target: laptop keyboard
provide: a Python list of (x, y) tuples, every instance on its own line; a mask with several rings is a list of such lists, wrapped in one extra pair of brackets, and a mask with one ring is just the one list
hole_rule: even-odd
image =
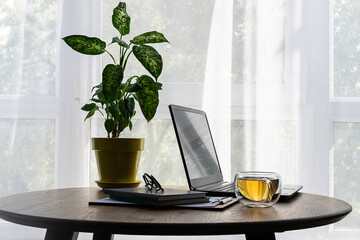
[(234, 189), (233, 185), (231, 183), (230, 185), (222, 186), (219, 188), (213, 189), (216, 191), (226, 192), (233, 191)]

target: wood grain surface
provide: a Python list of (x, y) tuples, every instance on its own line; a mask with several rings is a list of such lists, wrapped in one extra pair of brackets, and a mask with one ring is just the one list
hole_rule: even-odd
[(222, 211), (146, 207), (132, 206), (107, 206), (89, 205), (87, 202), (106, 197), (100, 188), (71, 188), (24, 193), (0, 198), (0, 218), (14, 223), (53, 230), (59, 230), (79, 232), (88, 232), (122, 234), (151, 235), (200, 235), (270, 233), (314, 227), (334, 223), (345, 217), (352, 209), (348, 203), (333, 198), (303, 193), (298, 194), (288, 202), (280, 202), (269, 208), (248, 208), (239, 203)]

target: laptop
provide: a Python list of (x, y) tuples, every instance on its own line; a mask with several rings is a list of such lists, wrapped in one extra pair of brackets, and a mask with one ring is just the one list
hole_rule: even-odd
[[(208, 196), (235, 196), (234, 191), (234, 183), (224, 181), (223, 176), (216, 151), (207, 117), (205, 112), (200, 110), (185, 107), (176, 105), (169, 105), (169, 108), (173, 124), (183, 163), (189, 187), (190, 190), (206, 192)], [(299, 185), (283, 185), (281, 197), (286, 199), (289, 198), (303, 187)]]

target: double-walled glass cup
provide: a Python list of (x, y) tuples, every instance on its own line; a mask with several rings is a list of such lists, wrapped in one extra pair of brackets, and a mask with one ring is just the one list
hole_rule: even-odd
[(280, 196), (281, 192), (281, 177), (278, 173), (272, 172), (266, 172), (251, 171), (247, 172), (239, 172), (235, 174), (234, 185), (235, 183), (235, 193), (241, 203), (246, 206), (251, 207), (269, 207), (275, 204), (278, 200)]

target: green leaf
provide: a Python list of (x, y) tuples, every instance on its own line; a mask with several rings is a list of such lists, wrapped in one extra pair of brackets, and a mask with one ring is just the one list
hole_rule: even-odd
[(162, 90), (162, 83), (158, 82), (156, 82), (157, 90)]
[(105, 52), (106, 44), (106, 43), (99, 39), (94, 37), (89, 37), (82, 35), (72, 35), (68, 36), (63, 38), (63, 39), (68, 46), (69, 46), (76, 51), (82, 53), (82, 54), (93, 55), (97, 55), (101, 54)]
[(147, 45), (141, 45), (139, 46), (134, 46), (133, 48), (133, 52), (135, 56), (141, 63), (149, 72), (149, 73), (157, 79), (160, 75), (162, 71), (163, 64), (161, 55), (152, 47)]
[(141, 86), (141, 90), (136, 93), (137, 99), (139, 103), (142, 112), (145, 118), (148, 122), (153, 118), (157, 110), (157, 108), (159, 104), (158, 92), (156, 83), (151, 77), (146, 75), (142, 75), (137, 81), (137, 83)]
[(97, 108), (96, 104), (94, 103), (90, 103), (92, 104), (85, 104), (81, 109), (81, 110), (86, 111), (90, 111)]
[(126, 42), (122, 40), (117, 37), (113, 37), (112, 42), (109, 44), (115, 43), (115, 42), (119, 44), (119, 45), (124, 47), (128, 49), (129, 47), (129, 46)]
[(101, 99), (91, 98), (90, 100), (96, 103), (106, 104), (104, 103), (106, 103), (105, 100)]
[(126, 11), (126, 3), (122, 2), (120, 2), (118, 6), (113, 10), (112, 21), (114, 27), (119, 31), (121, 35), (125, 35), (129, 34), (130, 30), (130, 18)]
[(119, 109), (122, 117), (128, 119), (127, 112), (125, 108), (124, 101), (122, 98), (119, 102)]
[(99, 84), (95, 86), (91, 89), (91, 92), (95, 90), (93, 89), (102, 89), (102, 83)]
[(119, 108), (120, 112), (124, 119), (129, 120), (130, 118), (130, 116), (125, 105), (125, 103), (124, 99), (121, 99), (119, 102)]
[(133, 125), (131, 121), (129, 121), (129, 129), (131, 132), (132, 128)]
[(129, 119), (124, 118), (121, 114), (118, 121), (118, 131), (121, 133), (129, 124)]
[(84, 121), (89, 118), (93, 116), (96, 110), (97, 109), (92, 109), (94, 110), (89, 111), (86, 117), (85, 117)]
[(108, 133), (110, 133), (114, 130), (115, 126), (115, 124), (114, 120), (110, 119), (107, 119), (104, 124), (105, 128)]
[(122, 79), (123, 79), (123, 71), (121, 66), (119, 65), (108, 64), (104, 69), (102, 75), (102, 92), (104, 95), (106, 101), (109, 102), (116, 92), (119, 87), (120, 87)]
[(134, 98), (128, 98), (124, 100), (124, 104), (127, 111), (129, 115), (129, 118), (132, 118), (133, 117), (133, 113), (135, 109), (135, 102)]
[[(101, 85), (96, 91), (93, 95), (91, 100), (95, 102), (98, 102), (104, 104), (106, 103), (105, 98), (103, 92), (103, 90), (102, 83), (99, 85)], [(98, 100), (95, 99), (96, 95), (98, 98)]]
[(149, 43), (157, 43), (168, 42), (168, 41), (164, 36), (163, 34), (156, 31), (154, 31), (150, 32), (144, 33), (133, 38), (133, 40), (130, 40), (130, 42), (137, 45), (141, 45)]
[(135, 109), (135, 102), (133, 98), (127, 98), (119, 101), (119, 109), (122, 116), (129, 121), (130, 121), (130, 117), (131, 118), (134, 116), (133, 113)]
[(136, 92), (140, 90), (141, 88), (136, 82), (135, 84), (131, 84), (126, 88), (126, 92)]
[(117, 106), (116, 105), (112, 105), (109, 107), (109, 111), (115, 120), (117, 120), (119, 117), (120, 112)]
[(99, 87), (98, 86), (97, 90), (96, 87), (93, 87), (92, 92), (95, 88), (96, 90), (94, 94), (93, 93), (93, 97), (97, 95), (102, 92), (103, 87), (102, 86), (102, 82)]

